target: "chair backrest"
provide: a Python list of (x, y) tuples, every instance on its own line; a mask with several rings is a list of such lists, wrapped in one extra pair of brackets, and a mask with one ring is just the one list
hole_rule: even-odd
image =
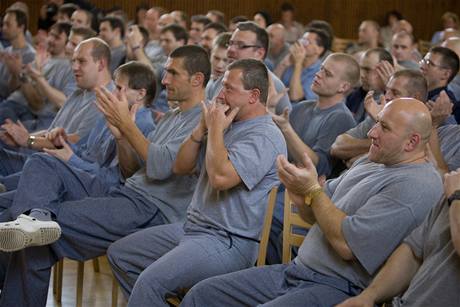
[(421, 40), (420, 38), (417, 43), (419, 52), (421, 53), (422, 57), (427, 53), (432, 46), (432, 45), (430, 41)]
[(345, 52), (346, 48), (350, 45), (356, 42), (356, 40), (343, 38), (334, 37), (331, 49), (332, 49), (333, 52)]
[(265, 215), (261, 238), (259, 246), (259, 250), (257, 262), (257, 266), (261, 266), (265, 265), (268, 244), (274, 209), (276, 201), (276, 198), (278, 187), (274, 187), (270, 192), (268, 199), (268, 202)]
[(287, 190), (286, 189), (284, 200), (284, 209), (283, 232), (283, 237), (282, 260), (283, 263), (289, 263), (292, 259), (292, 247), (299, 247), (302, 243), (305, 237), (304, 235), (301, 235), (294, 232), (294, 228), (302, 228), (309, 229), (312, 225), (304, 221), (300, 216), (295, 206), (292, 202), (290, 198)]

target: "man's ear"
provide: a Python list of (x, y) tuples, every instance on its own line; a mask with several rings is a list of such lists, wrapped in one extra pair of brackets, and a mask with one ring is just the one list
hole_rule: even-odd
[(191, 76), (191, 82), (192, 86), (196, 87), (201, 86), (203, 86), (204, 80), (205, 78), (203, 73), (199, 72), (198, 72)]

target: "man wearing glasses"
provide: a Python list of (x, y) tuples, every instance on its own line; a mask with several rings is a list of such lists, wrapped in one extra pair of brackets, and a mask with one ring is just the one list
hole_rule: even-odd
[(459, 69), (459, 58), (456, 53), (449, 49), (444, 47), (432, 47), (430, 50), (420, 62), (420, 68), (428, 83), (428, 100), (435, 101), (441, 92), (441, 91), (445, 91), (454, 105), (453, 110), (453, 114), (455, 117), (455, 122), (453, 118), (448, 118), (447, 123), (452, 124), (460, 123), (460, 108), (459, 103), (451, 91), (447, 89), (447, 86), (451, 80), (455, 77)]
[[(266, 31), (258, 26), (253, 22), (240, 22), (233, 33), (228, 45), (227, 54), (229, 64), (237, 60), (246, 59), (254, 59), (263, 61), (265, 58), (267, 53), (269, 42), (269, 38)], [(210, 100), (218, 95), (218, 94), (222, 88), (222, 76), (220, 79), (216, 80), (207, 93), (207, 99)], [(281, 114), (285, 108), (292, 109), (288, 95), (284, 94), (280, 100), (276, 108), (276, 113)], [(269, 71), (269, 76), (272, 80), (276, 91), (278, 93), (285, 91), (285, 87), (281, 81), (276, 75)]]

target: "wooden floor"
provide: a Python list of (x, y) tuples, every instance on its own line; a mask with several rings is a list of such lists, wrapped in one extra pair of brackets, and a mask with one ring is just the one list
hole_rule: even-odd
[[(92, 261), (88, 261), (85, 263), (85, 267), (83, 287), (83, 294), (82, 307), (111, 307), (112, 279), (112, 275), (107, 261), (105, 257), (99, 257), (100, 268), (100, 272), (95, 273), (93, 268)], [(64, 267), (62, 297), (61, 303), (56, 302), (56, 300), (53, 294), (53, 281), (51, 280), (48, 296), (47, 307), (71, 307), (76, 306), (76, 294), (77, 272), (77, 262), (70, 260), (64, 260)], [(122, 294), (119, 289), (118, 294), (118, 306), (122, 307), (126, 306), (126, 302)]]

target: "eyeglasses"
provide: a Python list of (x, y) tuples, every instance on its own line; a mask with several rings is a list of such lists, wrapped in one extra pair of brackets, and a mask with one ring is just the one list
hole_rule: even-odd
[(234, 46), (235, 48), (239, 49), (256, 48), (262, 48), (261, 46), (257, 45), (247, 45), (242, 42), (238, 41), (231, 41), (231, 39), (228, 43), (228, 47)]
[(444, 67), (441, 65), (436, 64), (429, 59), (425, 58), (421, 59), (419, 63), (421, 64), (419, 65), (426, 65), (430, 67), (437, 67), (442, 69), (446, 69), (448, 68)]

